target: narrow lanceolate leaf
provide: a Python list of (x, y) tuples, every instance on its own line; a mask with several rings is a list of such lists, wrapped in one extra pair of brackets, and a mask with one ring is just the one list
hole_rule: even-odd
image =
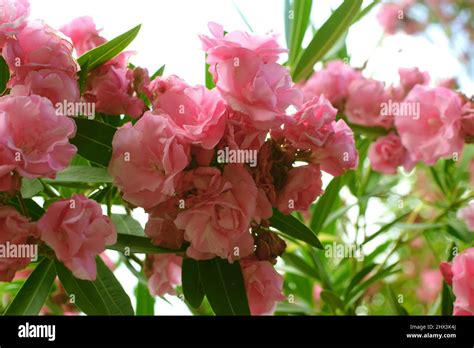
[(309, 23), (312, 5), (312, 0), (298, 0), (293, 2), (293, 13), (290, 14), (290, 21), (291, 33), (289, 57), (290, 65), (297, 59), (301, 50), (301, 46)]
[(326, 189), (324, 194), (318, 200), (314, 207), (313, 213), (313, 217), (310, 224), (311, 229), (314, 233), (319, 234), (324, 225), (326, 220), (330, 214), (333, 210), (333, 207), (339, 198), (339, 192), (344, 184), (344, 177), (340, 176), (333, 179)]
[(107, 62), (115, 57), (123, 51), (136, 37), (140, 31), (141, 25), (139, 25), (134, 28), (130, 30), (116, 38), (105, 43), (83, 54), (78, 60), (80, 66), (83, 71), (85, 67), (87, 71), (92, 70)]
[(334, 293), (326, 290), (321, 292), (321, 298), (323, 302), (328, 304), (333, 310), (334, 312), (338, 309), (342, 311), (345, 311), (345, 307), (343, 301)]
[(63, 286), (69, 296), (69, 300), (75, 303), (75, 305), (81, 309), (86, 315), (107, 315), (108, 311), (100, 293), (99, 293), (97, 288), (93, 282), (77, 279), (73, 275), (63, 264), (58, 261), (55, 262), (56, 271)]
[(102, 167), (107, 167), (112, 154), (112, 143), (113, 137), (116, 131), (116, 128), (98, 121), (81, 118), (74, 118), (77, 128), (76, 136), (69, 142), (77, 146), (79, 155), (93, 163)]
[(182, 279), (184, 298), (191, 306), (195, 308), (199, 308), (204, 298), (204, 290), (202, 285), (199, 265), (199, 261), (194, 260), (186, 257), (183, 261), (182, 270)]
[(52, 285), (56, 277), (56, 273), (54, 265), (54, 261), (46, 258), (44, 258), (39, 264), (23, 285), (6, 311), (4, 315), (37, 315), (40, 311), (50, 291)]
[(99, 256), (96, 260), (97, 268), (97, 277), (95, 281), (88, 281), (75, 278), (71, 272), (63, 265), (60, 262), (56, 262), (56, 267), (61, 282), (70, 298), (85, 314), (92, 315), (133, 315), (134, 313), (130, 299), (110, 269), (104, 263)]
[(8, 81), (9, 81), (10, 77), (9, 67), (2, 56), (0, 56), (0, 95), (2, 95), (5, 90), (6, 90)]
[(159, 77), (163, 76), (165, 69), (166, 65), (162, 65), (150, 78), (151, 82), (152, 81), (158, 77)]
[(141, 237), (145, 237), (144, 231), (142, 227), (139, 222), (135, 220), (132, 216), (120, 214), (112, 214), (111, 219), (114, 224), (116, 228), (118, 233), (128, 235)]
[(198, 261), (203, 286), (205, 294), (213, 310), (216, 315), (250, 315), (250, 311), (242, 273), (240, 265), (237, 261), (231, 264), (224, 260), (219, 258), (215, 258), (211, 260)]
[(353, 0), (349, 1), (345, 1), (335, 10), (331, 16), (316, 33), (308, 46), (303, 52), (297, 62), (293, 71), (293, 78), (295, 82), (305, 79), (311, 75), (314, 65), (324, 57), (338, 40), (348, 29), (359, 13), (362, 2), (362, 0)]
[(205, 67), (205, 84), (208, 89), (213, 89), (215, 86), (214, 80), (212, 75), (209, 71), (210, 66), (206, 62)]
[(139, 281), (135, 289), (136, 299), (136, 316), (153, 316), (154, 314), (155, 299), (150, 294), (148, 287), (143, 283)]
[[(28, 216), (31, 220), (36, 221), (40, 219), (43, 215), (45, 212), (43, 208), (37, 204), (34, 200), (30, 199), (24, 199), (24, 202), (27, 210)], [(22, 214), (22, 210), (19, 202), (17, 197), (13, 197), (8, 203), (10, 205), (14, 207)]]
[(117, 242), (115, 245), (107, 247), (107, 249), (114, 250), (124, 253), (125, 252), (135, 253), (158, 254), (167, 254), (180, 252), (184, 252), (184, 250), (174, 250), (158, 247), (152, 244), (149, 238), (131, 235), (120, 233), (118, 233), (117, 238)]
[(304, 224), (292, 215), (285, 215), (274, 208), (273, 215), (270, 219), (271, 226), (278, 230), (282, 233), (299, 240), (307, 243), (319, 249), (324, 249), (321, 243), (314, 232)]
[(388, 284), (387, 286), (387, 291), (389, 295), (389, 302), (391, 305), (396, 315), (401, 316), (407, 316), (408, 314), (407, 310), (399, 303), (398, 298), (392, 289)]
[(85, 166), (71, 166), (63, 171), (58, 173), (55, 179), (44, 179), (45, 182), (50, 183), (108, 183), (112, 183), (112, 179), (105, 168)]
[(293, 17), (293, 11), (291, 5), (291, 1), (289, 0), (285, 0), (284, 13), (285, 32), (285, 36), (287, 47), (290, 48), (291, 46), (291, 24), (292, 22), (290, 18)]
[(441, 314), (444, 316), (452, 316), (453, 312), (453, 304), (455, 300), (451, 288), (443, 281), (442, 293), (441, 302)]
[(346, 289), (345, 291), (346, 297), (350, 292), (350, 291), (364, 279), (377, 265), (373, 263), (366, 266), (353, 277), (349, 285)]

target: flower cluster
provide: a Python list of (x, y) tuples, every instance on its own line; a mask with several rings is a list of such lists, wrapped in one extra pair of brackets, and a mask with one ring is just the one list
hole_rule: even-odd
[[(199, 260), (219, 257), (230, 261), (241, 260), (253, 314), (269, 313), (275, 301), (281, 299), (281, 279), (271, 266), (284, 250), (284, 242), (269, 230), (268, 220), (273, 214), (272, 207), (286, 213), (304, 211), (323, 193), (321, 177), (322, 170), (336, 176), (356, 166), (358, 157), (352, 132), (343, 120), (336, 121), (336, 111), (328, 100), (322, 97), (303, 103), (303, 94), (292, 82), (288, 70), (277, 62), (280, 53), (284, 52), (273, 35), (255, 36), (239, 31), (225, 34), (222, 26), (210, 23), (211, 36), (200, 35), (216, 88), (209, 90), (203, 86), (191, 86), (177, 76), (159, 77), (150, 82), (146, 79), (143, 89), (152, 107), (137, 122), (124, 125), (115, 134), (109, 172), (129, 203), (146, 209), (151, 214), (145, 232), (157, 246), (180, 249), (185, 244), (187, 256)], [(150, 259), (150, 282), (153, 293), (162, 294), (178, 281), (171, 270), (180, 263), (172, 258), (161, 256)], [(290, 106), (297, 110), (295, 114), (287, 114)], [(258, 295), (265, 299), (265, 304), (259, 304)], [(158, 276), (151, 271), (165, 272)]]

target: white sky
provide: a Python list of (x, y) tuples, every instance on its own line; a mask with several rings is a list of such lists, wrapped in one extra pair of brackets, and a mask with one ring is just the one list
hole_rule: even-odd
[[(90, 15), (99, 28), (103, 28), (102, 35), (109, 40), (141, 23), (142, 29), (137, 38), (128, 49), (138, 51), (131, 61), (136, 65), (148, 68), (152, 75), (162, 64), (167, 64), (165, 74), (176, 74), (191, 84), (202, 84), (204, 80), (204, 57), (197, 34), (208, 33), (207, 22), (212, 21), (224, 24), (227, 31), (238, 30), (248, 30), (236, 9), (233, 0), (83, 0), (79, 1), (65, 0), (30, 0), (33, 19), (42, 19), (56, 29), (79, 16)], [(386, 38), (381, 47), (376, 48), (382, 35), (382, 31), (375, 18), (376, 9), (362, 21), (354, 26), (349, 33), (348, 42), (349, 51), (352, 55), (352, 66), (360, 66), (370, 57), (366, 75), (391, 83), (398, 81), (397, 68), (417, 66), (430, 73), (433, 81), (454, 76), (461, 77), (462, 91), (467, 94), (474, 94), (474, 82), (465, 75), (463, 68), (451, 54), (447, 40), (435, 30), (430, 31), (432, 40), (422, 37), (412, 37), (401, 34)], [(281, 34), (280, 43), (285, 46), (284, 29), (284, 0), (234, 0), (241, 10), (256, 33), (265, 33), (271, 31)], [(331, 10), (340, 4), (340, 0), (314, 1), (317, 9), (313, 9), (313, 21), (318, 27), (329, 15)], [(185, 305), (177, 298), (169, 297), (172, 306), (159, 299), (156, 309), (157, 314), (165, 314), (176, 315), (189, 313)], [(116, 273), (128, 294), (133, 298), (133, 291), (136, 281), (125, 268), (120, 268)], [(138, 210), (135, 215), (143, 225), (146, 221), (146, 215)]]

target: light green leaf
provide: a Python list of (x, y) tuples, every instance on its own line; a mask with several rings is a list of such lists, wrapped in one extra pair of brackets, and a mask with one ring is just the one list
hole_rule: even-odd
[(43, 191), (43, 186), (39, 180), (37, 179), (31, 179), (23, 178), (22, 180), (21, 193), (23, 198), (31, 198), (35, 196), (39, 193)]
[(150, 294), (148, 287), (140, 281), (139, 281), (135, 289), (136, 299), (136, 316), (153, 316), (154, 314), (155, 299)]
[(107, 42), (83, 54), (78, 60), (79, 66), (80, 64), (82, 70), (90, 71), (96, 68), (112, 59), (121, 53), (136, 37), (141, 29), (141, 25), (139, 25), (134, 28), (119, 36), (114, 39)]
[(146, 237), (143, 229), (139, 222), (132, 217), (128, 215), (118, 214), (112, 214), (111, 219), (116, 227), (118, 233), (128, 235), (143, 237)]
[(306, 32), (309, 24), (312, 5), (312, 0), (297, 0), (293, 2), (293, 17), (290, 21), (291, 34), (289, 55), (289, 59), (290, 65), (298, 58), (301, 50), (301, 46)]
[(45, 182), (54, 184), (55, 183), (77, 183), (75, 182), (84, 183), (112, 183), (112, 179), (108, 173), (107, 169), (98, 167), (80, 166), (71, 166), (63, 171), (58, 173), (55, 179), (44, 179)]
[(358, 15), (360, 8), (362, 4), (362, 0), (352, 0), (350, 1), (345, 1), (335, 10), (331, 16), (316, 33), (308, 46), (303, 52), (298, 60), (292, 75), (295, 82), (298, 82), (310, 76), (313, 71), (314, 65), (324, 57), (338, 40), (348, 29)]

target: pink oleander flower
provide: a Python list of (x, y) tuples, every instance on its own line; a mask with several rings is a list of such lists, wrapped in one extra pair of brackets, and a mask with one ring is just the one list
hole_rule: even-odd
[[(6, 246), (8, 245), (13, 246), (30, 245), (35, 244), (37, 237), (37, 232), (35, 224), (29, 222), (28, 219), (19, 214), (14, 208), (5, 206), (0, 206), (0, 245)], [(0, 281), (5, 282), (9, 282), (13, 280), (16, 272), (23, 269), (31, 262), (31, 258), (16, 258), (0, 257)], [(33, 258), (36, 255), (32, 255)]]
[(223, 174), (216, 168), (208, 167), (200, 167), (188, 173), (184, 179), (186, 187), (190, 187), (190, 192), (187, 196), (186, 203), (186, 210), (180, 212), (175, 221), (177, 228), (185, 231), (184, 239), (192, 244), (187, 250), (188, 256), (197, 259), (210, 259), (216, 256), (232, 261), (252, 254), (254, 242), (249, 230), (251, 221), (255, 213), (257, 197), (257, 190), (254, 180), (242, 165), (230, 164), (225, 167)]
[(419, 85), (426, 85), (429, 83), (430, 79), (428, 72), (422, 72), (416, 67), (414, 68), (400, 68), (398, 71), (400, 78), (400, 84), (404, 89), (407, 94), (414, 86)]
[(227, 121), (226, 128), (222, 141), (219, 146), (220, 148), (227, 147), (233, 150), (259, 150), (264, 143), (269, 130), (262, 130), (255, 127), (249, 120), (246, 115), (230, 110), (229, 117)]
[(451, 264), (452, 263), (446, 262), (442, 262), (439, 267), (441, 273), (445, 282), (449, 285), (452, 285), (453, 275)]
[(19, 181), (13, 173), (16, 168), (18, 163), (15, 160), (15, 158), (11, 151), (4, 145), (0, 143), (0, 192), (9, 192), (14, 190), (19, 189)]
[(222, 27), (210, 25), (211, 31), (215, 37), (200, 36), (204, 49), (208, 55), (207, 61), (210, 65), (210, 70), (214, 77), (217, 88), (222, 96), (230, 106), (234, 110), (245, 114), (254, 126), (260, 129), (270, 128), (280, 125), (286, 110), (290, 105), (300, 105), (302, 100), (302, 93), (293, 85), (288, 69), (275, 62), (281, 50), (273, 38), (264, 38), (238, 32), (228, 34), (224, 37)]
[(251, 313), (253, 315), (271, 315), (275, 311), (277, 302), (282, 301), (286, 299), (282, 292), (283, 288), (283, 277), (279, 274), (276, 271), (271, 263), (267, 261), (260, 261), (254, 257), (250, 257), (241, 260), (241, 264), (243, 276)]
[(115, 183), (123, 193), (123, 198), (133, 204), (146, 209), (150, 209), (163, 202), (175, 194), (177, 181), (181, 173), (188, 165), (190, 161), (189, 145), (181, 142), (167, 119), (160, 115), (155, 115), (148, 111), (135, 125), (128, 123), (117, 130), (112, 143), (113, 149), (112, 158), (109, 165), (109, 172), (114, 179)]
[(0, 143), (8, 149), (14, 157), (17, 164), (16, 170), (21, 176), (29, 178), (45, 177), (54, 178), (56, 173), (65, 169), (77, 151), (76, 147), (68, 142), (75, 136), (75, 125), (72, 120), (64, 116), (56, 114), (56, 110), (48, 99), (33, 95), (35, 96), (7, 96), (0, 98)]
[(457, 215), (459, 219), (461, 219), (465, 222), (468, 227), (470, 231), (474, 232), (474, 201), (471, 201), (469, 205), (459, 210)]
[(145, 228), (145, 233), (152, 241), (155, 245), (171, 249), (180, 249), (184, 240), (184, 231), (177, 228), (174, 222), (179, 212), (179, 201), (175, 198), (171, 198), (152, 209), (149, 213), (149, 219)]
[(37, 95), (48, 98), (54, 105), (66, 102), (71, 102), (73, 103), (79, 101), (80, 95), (77, 79), (59, 70), (54, 70), (44, 69), (46, 70), (32, 71), (28, 73), (23, 81), (17, 81), (15, 78), (9, 81), (9, 85), (12, 89), (10, 93), (12, 95), (21, 95), (25, 96), (30, 95)]
[(145, 275), (149, 278), (148, 285), (151, 295), (156, 296), (163, 296), (166, 294), (176, 295), (174, 287), (181, 284), (181, 279), (182, 257), (171, 254), (164, 254), (162, 255), (148, 255), (145, 262)]
[(32, 70), (37, 71), (46, 69), (62, 71), (71, 76), (75, 76), (78, 69), (77, 64), (72, 56), (72, 47), (71, 43), (64, 39), (53, 29), (41, 21), (28, 22), (27, 27), (17, 34), (16, 38), (7, 40), (6, 44), (2, 53), (14, 76), (18, 82), (23, 81)]
[(320, 169), (334, 176), (340, 176), (350, 169), (355, 169), (358, 165), (359, 156), (355, 144), (354, 135), (352, 131), (349, 127), (342, 119), (333, 124), (334, 133), (329, 136), (324, 146), (317, 150), (313, 150), (312, 155), (311, 163), (320, 165)]
[(432, 165), (436, 163), (438, 159), (445, 157), (452, 157), (455, 153), (459, 154), (462, 151), (464, 140), (461, 133), (461, 102), (459, 96), (455, 93), (445, 88), (441, 87), (430, 88), (425, 86), (417, 85), (412, 90), (405, 99), (403, 103), (411, 103), (419, 106), (419, 115), (414, 115), (399, 117), (395, 117), (395, 124), (402, 143), (409, 153), (412, 161), (424, 161), (427, 165)]
[(314, 284), (312, 293), (313, 301), (316, 303), (320, 301), (321, 299), (321, 294), (323, 290), (322, 286), (319, 284)]
[(451, 282), (454, 295), (455, 295), (456, 299), (454, 303), (454, 315), (465, 315), (470, 316), (474, 315), (474, 285), (472, 281), (474, 277), (474, 248), (469, 248), (456, 256), (451, 263), (451, 270), (449, 270), (449, 263), (442, 263), (443, 274), (448, 284)]
[(310, 79), (305, 83), (302, 89), (304, 96), (306, 102), (316, 97), (323, 95), (334, 105), (338, 107), (342, 106), (343, 102), (347, 99), (350, 85), (353, 81), (362, 77), (361, 73), (348, 65), (342, 61), (336, 60), (338, 61), (332, 61), (323, 69), (314, 73)]
[(406, 170), (410, 170), (413, 166), (407, 151), (403, 146), (399, 137), (395, 133), (390, 133), (389, 135), (378, 138), (376, 142), (372, 143), (370, 146), (368, 155), (373, 169), (378, 172), (386, 174), (396, 174), (398, 166), (403, 166)]
[(107, 40), (99, 35), (101, 30), (98, 30), (92, 18), (88, 16), (84, 16), (75, 19), (60, 28), (60, 31), (66, 35), (71, 38), (74, 47), (78, 56), (80, 56), (98, 46), (104, 44)]
[(38, 222), (38, 228), (42, 240), (48, 244), (54, 251), (59, 261), (63, 262), (66, 267), (71, 270), (75, 277), (85, 280), (95, 280), (97, 275), (96, 260), (97, 255), (101, 254), (107, 246), (116, 244), (117, 234), (115, 227), (109, 218), (103, 215), (101, 207), (97, 202), (89, 199), (82, 195), (75, 195), (68, 199), (60, 200), (50, 205), (47, 211)]
[(145, 109), (145, 105), (143, 101), (135, 95), (133, 83), (134, 81), (134, 72), (127, 67), (128, 57), (128, 53), (122, 53), (118, 57), (96, 69), (91, 73), (87, 80), (84, 95), (85, 100), (95, 104), (96, 111), (102, 113), (109, 115), (120, 115), (124, 114), (136, 118), (140, 117), (143, 113)]
[(321, 176), (322, 174), (318, 165), (306, 165), (291, 169), (288, 174), (288, 176), (283, 188), (278, 194), (277, 199), (277, 207), (279, 211), (285, 214), (289, 214), (294, 211), (304, 211), (308, 210), (310, 205), (323, 193)]
[[(0, 0), (0, 37), (7, 36), (12, 36), (17, 34), (26, 26), (26, 22), (30, 12), (30, 5), (28, 0)], [(0, 42), (2, 41), (1, 37)]]
[(387, 34), (394, 34), (401, 25), (401, 21), (405, 16), (404, 12), (407, 7), (407, 3), (408, 2), (404, 1), (399, 3), (386, 3), (382, 5), (378, 14), (377, 13), (377, 18), (379, 23)]
[(386, 117), (381, 115), (381, 110), (383, 103), (387, 102), (389, 98), (388, 94), (385, 90), (383, 83), (377, 80), (361, 78), (352, 82), (349, 88), (349, 95), (346, 102), (345, 111), (349, 121), (355, 124), (369, 127), (378, 126), (389, 128), (393, 123), (393, 117)]
[(284, 131), (277, 129), (274, 133), (281, 133), (295, 148), (303, 150), (317, 150), (324, 146), (328, 140), (330, 136), (334, 135), (334, 128), (337, 111), (324, 96), (320, 96), (313, 99), (304, 104), (298, 112), (292, 116), (285, 119)]
[(439, 270), (435, 269), (436, 270), (427, 270), (422, 272), (421, 277), (421, 285), (417, 288), (416, 293), (419, 300), (425, 303), (429, 304), (433, 303), (441, 292), (442, 284), (443, 277)]
[(210, 90), (203, 86), (192, 87), (187, 85), (182, 81), (173, 84), (178, 78), (172, 77), (170, 82), (166, 81), (160, 83), (160, 80), (166, 80), (158, 78), (153, 81), (153, 85), (169, 86), (161, 93), (155, 91), (156, 99), (152, 100), (155, 111), (167, 117), (179, 136), (192, 144), (201, 146), (206, 149), (213, 149), (221, 139), (224, 133), (227, 117), (227, 112), (226, 105), (216, 89)]

